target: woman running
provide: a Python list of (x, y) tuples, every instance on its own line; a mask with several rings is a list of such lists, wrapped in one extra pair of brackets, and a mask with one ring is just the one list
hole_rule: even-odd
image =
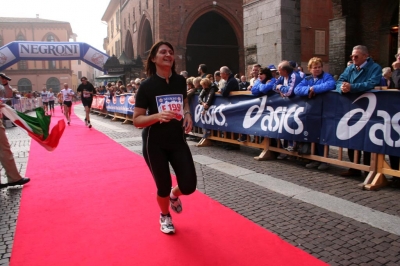
[[(176, 213), (182, 212), (182, 206), (179, 196), (192, 194), (196, 189), (197, 178), (191, 152), (186, 142), (184, 133), (190, 132), (192, 128), (192, 121), (186, 91), (186, 82), (184, 77), (175, 72), (174, 50), (171, 44), (167, 42), (161, 41), (153, 45), (147, 60), (146, 69), (148, 79), (141, 83), (137, 96), (134, 112), (133, 120), (135, 127), (145, 127), (142, 133), (144, 158), (154, 178), (157, 188), (157, 202), (161, 211), (160, 217), (161, 231), (167, 234), (176, 232), (170, 215), (169, 206)], [(178, 185), (171, 189), (172, 184), (169, 165), (170, 163), (176, 174)]]

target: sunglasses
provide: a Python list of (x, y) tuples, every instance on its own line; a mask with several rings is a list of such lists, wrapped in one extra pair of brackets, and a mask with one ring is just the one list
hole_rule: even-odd
[(397, 58), (400, 57), (400, 54), (397, 54), (393, 57)]
[(357, 55), (350, 55), (350, 57), (349, 55), (350, 59), (354, 59), (352, 58), (357, 59), (360, 57)]

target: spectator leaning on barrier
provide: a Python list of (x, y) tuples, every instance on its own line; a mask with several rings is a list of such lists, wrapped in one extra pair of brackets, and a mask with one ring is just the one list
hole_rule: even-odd
[(259, 96), (264, 95), (271, 91), (272, 91), (273, 88), (276, 81), (276, 80), (273, 75), (269, 68), (261, 68), (258, 79), (255, 81), (254, 85), (251, 89), (252, 94), (256, 96)]
[(233, 91), (239, 91), (239, 85), (237, 81), (231, 71), (227, 66), (224, 66), (220, 68), (221, 78), (225, 80), (226, 82), (225, 86), (222, 88), (220, 88), (220, 91), (223, 97), (228, 97), (230, 92)]
[(207, 74), (206, 78), (208, 78), (212, 84), (216, 85), (217, 89), (218, 87), (214, 82), (214, 76), (211, 74)]
[(215, 84), (214, 84), (207, 78), (203, 78), (200, 82), (201, 85), (203, 89), (200, 93), (198, 100), (198, 103), (203, 106), (204, 110), (202, 114), (204, 115), (209, 108), (213, 103), (215, 96), (215, 92), (219, 90), (218, 89)]
[(252, 67), (251, 75), (252, 77), (250, 80), (250, 85), (248, 86), (248, 90), (252, 90), (251, 89), (254, 84), (254, 83), (258, 78), (259, 71), (261, 67), (261, 65), (259, 64), (254, 64)]
[[(280, 76), (274, 85), (273, 90), (278, 93), (283, 97), (289, 97), (294, 96), (294, 88), (300, 83), (302, 79), (298, 73), (294, 70), (288, 61), (282, 61), (278, 66), (278, 71)], [(296, 147), (294, 142), (288, 140), (288, 146), (285, 148), (289, 151), (293, 151)], [(287, 154), (281, 153), (276, 159), (283, 159), (287, 158)], [(285, 141), (284, 143), (286, 143), (286, 139)]]
[(250, 84), (247, 80), (246, 76), (243, 75), (243, 77), (242, 75), (240, 81), (239, 86), (239, 90), (242, 91), (247, 91), (248, 89), (248, 87)]
[(219, 90), (224, 87), (226, 82), (225, 80), (221, 78), (220, 71), (215, 71), (214, 76), (215, 81), (214, 81), (216, 84)]
[[(312, 98), (322, 93), (335, 89), (336, 83), (332, 75), (323, 71), (323, 65), (322, 58), (314, 57), (309, 60), (308, 65), (308, 70), (310, 71), (311, 75), (304, 78), (296, 87), (294, 91), (296, 95), (301, 96), (308, 96), (308, 98)], [(321, 163), (317, 161), (314, 161), (306, 165), (307, 168), (317, 168), (317, 166), (319, 170), (325, 170), (329, 168), (329, 165), (326, 163)], [(324, 145), (316, 143), (316, 149), (317, 155), (322, 156), (324, 155)]]
[(396, 89), (400, 89), (400, 62), (396, 61), (392, 63), (393, 70), (392, 74), (392, 78), (395, 90)]
[(298, 73), (291, 67), (288, 61), (282, 61), (278, 66), (278, 71), (280, 76), (277, 80), (274, 86), (273, 90), (278, 93), (280, 93), (282, 97), (287, 97), (294, 96), (294, 88), (300, 83), (302, 79)]
[(380, 85), (389, 88), (394, 88), (394, 83), (392, 79), (392, 72), (390, 67), (386, 67), (382, 69), (382, 76)]
[[(358, 45), (353, 48), (351, 57), (353, 64), (347, 67), (340, 76), (336, 84), (336, 91), (342, 94), (349, 93), (355, 93), (367, 91), (374, 89), (375, 86), (379, 86), (382, 76), (382, 68), (372, 60), (369, 56), (367, 47), (362, 45)], [(341, 174), (341, 176), (356, 176), (361, 174), (361, 170), (349, 169), (348, 171)], [(370, 152), (364, 152), (363, 160), (364, 164), (369, 165), (370, 163)], [(349, 160), (354, 161), (354, 150), (348, 149)], [(357, 163), (360, 163), (360, 159)]]
[[(226, 82), (224, 87), (220, 89), (220, 91), (223, 97), (228, 97), (231, 91), (239, 91), (239, 85), (236, 79), (229, 68), (227, 66), (223, 66), (220, 68), (221, 78), (225, 80)], [(236, 144), (226, 144), (224, 148), (227, 150), (235, 150), (240, 149), (240, 145)], [(238, 134), (234, 134), (233, 138), (238, 138)], [(232, 134), (234, 133), (228, 133), (229, 134), (227, 135)]]

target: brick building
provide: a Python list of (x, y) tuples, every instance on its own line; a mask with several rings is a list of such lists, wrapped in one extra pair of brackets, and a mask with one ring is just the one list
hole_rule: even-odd
[[(71, 84), (72, 76), (71, 62), (62, 60), (34, 61), (22, 60), (11, 66), (5, 70), (6, 74), (12, 78), (10, 85), (22, 92), (27, 91), (41, 91), (43, 87), (52, 88), (56, 92), (60, 90), (60, 84), (65, 83)], [(29, 41), (52, 42), (68, 42), (70, 37), (73, 33), (69, 22), (56, 21), (38, 18), (20, 18), (0, 17), (0, 47), (14, 41)]]
[(323, 0), (319, 1), (305, 0), (243, 0), (244, 16), (244, 41), (246, 66), (248, 70), (251, 65), (257, 62), (263, 65), (276, 64), (285, 59), (300, 62), (305, 67), (309, 58), (316, 56), (321, 57), (325, 63), (325, 70), (333, 74), (340, 74), (345, 67), (352, 49), (355, 45), (362, 44), (368, 47), (371, 57), (383, 67), (389, 66), (394, 59), (393, 55), (397, 52), (398, 43), (399, 7), (399, 0)]
[(176, 0), (172, 1), (166, 0), (153, 1), (149, 0), (111, 0), (102, 18), (108, 25), (107, 36), (104, 41), (104, 48), (109, 55), (115, 55), (119, 57), (124, 51), (128, 58), (135, 59), (139, 58), (146, 59), (151, 46), (159, 40), (169, 41), (174, 46), (176, 57), (176, 71), (186, 70), (192, 75), (197, 75), (198, 64), (205, 63), (208, 67), (208, 72), (212, 73), (224, 65), (230, 67), (234, 73), (244, 72), (243, 22), (243, 0), (222, 0), (218, 1), (194, 0)]

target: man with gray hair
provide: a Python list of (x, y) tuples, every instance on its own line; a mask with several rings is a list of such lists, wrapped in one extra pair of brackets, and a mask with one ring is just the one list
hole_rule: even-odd
[(239, 91), (239, 85), (236, 79), (229, 68), (226, 66), (222, 66), (220, 69), (221, 78), (225, 80), (226, 82), (225, 86), (222, 88), (220, 88), (220, 91), (223, 97), (228, 97), (230, 92), (233, 91)]
[[(345, 93), (354, 93), (368, 91), (374, 89), (375, 86), (379, 86), (382, 76), (382, 68), (372, 60), (369, 56), (367, 47), (362, 45), (356, 45), (353, 49), (350, 57), (354, 64), (349, 65), (340, 76), (336, 84), (336, 91), (342, 94)], [(357, 176), (361, 174), (361, 171), (354, 169), (349, 169), (348, 171), (341, 174), (341, 176), (347, 177), (348, 176)], [(363, 160), (363, 164), (370, 165), (370, 152), (364, 152)], [(348, 154), (349, 158), (353, 163), (354, 159), (354, 150), (348, 148)], [(361, 156), (357, 157), (359, 161)]]

